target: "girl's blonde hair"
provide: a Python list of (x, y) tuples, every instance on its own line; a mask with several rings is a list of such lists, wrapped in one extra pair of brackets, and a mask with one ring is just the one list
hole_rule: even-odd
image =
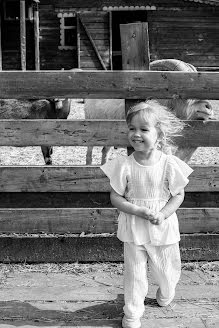
[(158, 131), (159, 139), (158, 146), (163, 152), (168, 152), (170, 148), (178, 148), (174, 144), (174, 138), (182, 135), (182, 131), (186, 125), (184, 122), (179, 119), (173, 114), (168, 110), (168, 108), (162, 105), (156, 100), (149, 100), (140, 102), (129, 109), (127, 113), (126, 120), (127, 124), (130, 124), (134, 116), (139, 115), (144, 121), (148, 121), (152, 122)]

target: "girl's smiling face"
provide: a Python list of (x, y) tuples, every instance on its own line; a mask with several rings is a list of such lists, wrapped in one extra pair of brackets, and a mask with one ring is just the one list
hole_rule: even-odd
[(139, 113), (132, 118), (132, 119), (130, 123), (128, 123), (128, 128), (129, 130), (128, 135), (128, 139), (130, 144), (135, 150), (136, 151), (145, 152), (147, 153), (157, 149), (158, 133), (157, 129), (152, 119), (151, 120), (147, 120)]

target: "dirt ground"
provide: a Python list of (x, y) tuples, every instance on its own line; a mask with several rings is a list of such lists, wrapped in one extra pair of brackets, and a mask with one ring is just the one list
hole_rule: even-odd
[[(10, 264), (0, 264), (0, 328), (19, 327), (54, 327), (72, 327), (89, 328), (93, 327), (114, 328), (121, 328), (121, 320), (123, 313), (123, 263), (112, 263), (76, 264), (44, 264), (40, 265)], [(177, 288), (175, 300), (175, 305), (173, 309), (169, 306), (165, 308), (159, 307), (155, 299), (155, 295), (157, 288), (149, 272), (149, 292), (145, 301), (145, 311), (142, 321), (142, 328), (219, 328), (219, 262), (212, 263), (189, 263), (183, 264), (181, 278)]]

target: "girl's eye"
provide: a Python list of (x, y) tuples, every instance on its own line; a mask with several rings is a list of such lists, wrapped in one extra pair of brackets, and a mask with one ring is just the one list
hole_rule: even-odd
[(147, 132), (149, 130), (147, 129), (142, 129), (143, 132)]
[(133, 127), (129, 127), (129, 131), (133, 131), (135, 129)]

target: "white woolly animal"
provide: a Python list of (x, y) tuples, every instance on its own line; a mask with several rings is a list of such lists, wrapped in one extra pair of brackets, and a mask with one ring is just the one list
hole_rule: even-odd
[[(159, 99), (159, 102), (166, 106), (177, 115), (176, 116), (184, 120), (206, 120), (213, 117), (213, 111), (210, 102), (206, 100), (188, 99)], [(119, 119), (125, 119), (125, 99), (86, 99), (84, 107), (85, 115), (85, 119)], [(195, 72), (197, 71), (193, 65), (175, 59), (166, 59), (162, 60), (157, 60), (150, 63), (150, 70), (157, 71), (176, 71)], [(190, 159), (196, 148), (190, 148), (178, 148), (176, 155), (183, 160), (187, 161)], [(87, 166), (92, 164), (92, 153), (93, 147), (89, 146), (87, 150), (86, 162)], [(110, 147), (103, 147), (101, 165), (106, 162)]]
[[(24, 100), (16, 99), (0, 99), (0, 119), (8, 119), (12, 120), (21, 119), (67, 119), (70, 112), (70, 108), (71, 100), (69, 99), (39, 99), (41, 100), (29, 99)], [(46, 146), (42, 145), (41, 148), (44, 158), (45, 164), (50, 165), (52, 164), (52, 146)]]

